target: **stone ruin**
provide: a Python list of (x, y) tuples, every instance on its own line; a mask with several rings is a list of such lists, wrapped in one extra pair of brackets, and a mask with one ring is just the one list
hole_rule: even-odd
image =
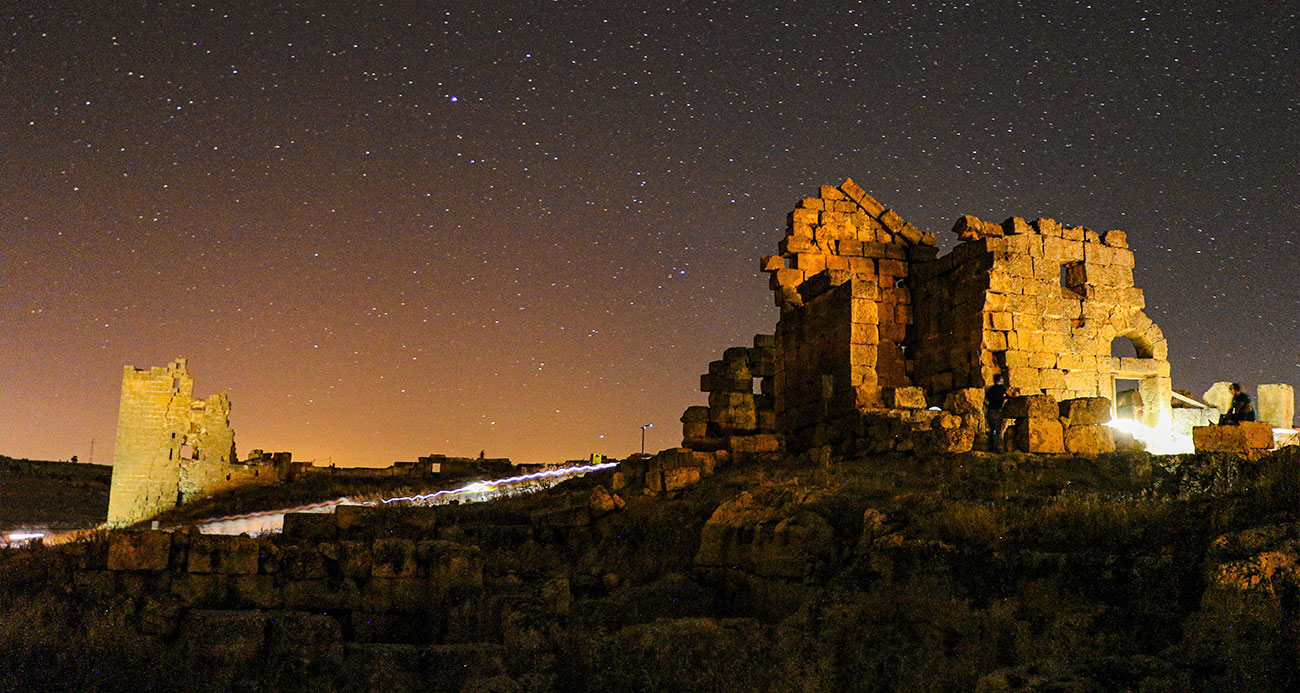
[(254, 483), (273, 483), (278, 479), (275, 464), (237, 463), (233, 429), (229, 424), (230, 400), (224, 392), (204, 399), (195, 398), (186, 359), (180, 357), (166, 366), (141, 369), (126, 365), (123, 378), (107, 519), (108, 526), (123, 526), (144, 520), (173, 507), (229, 488)]
[[(752, 349), (731, 348), (701, 381), (710, 407), (691, 407), (685, 412), (683, 448), (664, 452), (665, 464), (683, 466), (682, 458), (758, 452), (746, 447), (754, 437), (776, 433), (787, 452), (819, 455), (927, 449), (957, 451), (981, 448), (985, 442), (983, 392), (1000, 372), (1017, 396), (1008, 403), (1009, 441), (1023, 451), (1097, 453), (1115, 449), (1114, 433), (1103, 425), (1115, 413), (1112, 404), (1125, 381), (1135, 384), (1134, 417), (1145, 426), (1168, 425), (1172, 392), (1167, 342), (1158, 326), (1144, 313), (1145, 298), (1133, 282), (1134, 257), (1122, 230), (1099, 232), (1042, 218), (1029, 222), (1015, 216), (999, 224), (964, 215), (953, 226), (960, 241), (953, 251), (939, 258), (935, 234), (923, 232), (849, 180), (797, 202), (777, 253), (760, 259), (780, 314), (772, 344), (770, 376), (761, 334)], [(1131, 342), (1135, 357), (1111, 356), (1115, 340)], [(761, 377), (759, 395), (752, 390), (754, 376)], [(762, 370), (746, 369), (753, 358)]]

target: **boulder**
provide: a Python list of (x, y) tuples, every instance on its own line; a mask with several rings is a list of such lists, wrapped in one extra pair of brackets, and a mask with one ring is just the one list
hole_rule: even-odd
[(589, 507), (593, 517), (598, 517), (622, 508), (622, 499), (611, 493), (602, 485), (598, 485), (593, 488), (589, 498)]
[(824, 518), (808, 509), (797, 499), (788, 498), (789, 491), (761, 490), (754, 492), (745, 492), (718, 507), (702, 529), (700, 548), (695, 558), (696, 565), (731, 568), (759, 576), (804, 581), (818, 577), (834, 563), (834, 531)]

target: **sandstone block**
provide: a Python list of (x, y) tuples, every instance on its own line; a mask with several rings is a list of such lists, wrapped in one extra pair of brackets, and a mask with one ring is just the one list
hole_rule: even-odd
[(258, 573), (259, 550), (256, 540), (243, 536), (201, 535), (193, 538), (189, 547), (188, 564), (188, 571), (192, 573), (252, 574)]
[(821, 185), (819, 189), (820, 198), (824, 200), (844, 200), (849, 198), (840, 189), (830, 185)]
[(879, 215), (880, 222), (892, 233), (900, 233), (906, 223), (893, 209), (887, 209)]
[(374, 540), (372, 551), (372, 561), (371, 574), (377, 578), (399, 578), (414, 577), (417, 573), (417, 563), (415, 559), (415, 544), (412, 540), (404, 539), (383, 538)]
[(1017, 420), (1012, 428), (1012, 436), (1016, 449), (1032, 453), (1065, 453), (1063, 431), (1059, 418), (1052, 418), (1021, 418)]
[(779, 255), (765, 255), (760, 258), (760, 271), (767, 272), (774, 271), (785, 268), (785, 262), (783, 257)]
[(1069, 425), (1064, 430), (1064, 444), (1067, 452), (1089, 456), (1094, 456), (1115, 451), (1115, 441), (1112, 428), (1104, 425)]
[(214, 669), (243, 668), (256, 659), (264, 644), (267, 618), (265, 613), (254, 610), (247, 611), (203, 610), (195, 609), (186, 613), (180, 625), (179, 644), (187, 655), (187, 661), (200, 662)]
[(1257, 407), (1258, 419), (1278, 428), (1292, 428), (1294, 423), (1295, 401), (1295, 395), (1293, 387), (1287, 384), (1262, 384), (1258, 386), (1258, 403)]
[(919, 387), (896, 387), (892, 388), (884, 388), (883, 393), (886, 406), (890, 408), (903, 409), (927, 409), (927, 404), (924, 390)]
[(621, 507), (615, 499), (615, 495), (610, 493), (603, 485), (598, 485), (593, 488), (588, 500), (589, 509), (593, 517), (599, 517), (619, 509)]
[(1003, 409), (1003, 415), (1008, 418), (1028, 418), (1057, 420), (1059, 416), (1059, 407), (1055, 400), (1047, 395), (1038, 394), (1034, 395), (1025, 395), (1008, 398)]
[(1264, 422), (1243, 422), (1236, 425), (1197, 426), (1193, 428), (1193, 441), (1196, 452), (1222, 452), (1250, 456), (1266, 451), (1272, 447), (1273, 441), (1271, 426)]
[(161, 571), (168, 567), (171, 545), (171, 534), (159, 531), (142, 531), (138, 532), (115, 532), (110, 534), (107, 561), (107, 569), (116, 571), (133, 570)]
[(1221, 414), (1227, 412), (1230, 408), (1232, 398), (1232, 394), (1230, 388), (1231, 382), (1216, 382), (1202, 396), (1202, 401), (1218, 410)]
[(367, 578), (371, 576), (372, 559), (371, 546), (369, 542), (355, 541), (344, 541), (339, 543), (339, 556), (337, 563), (340, 570), (345, 577), (354, 578)]
[(727, 447), (732, 453), (752, 453), (775, 452), (780, 450), (779, 438), (773, 434), (759, 434), (744, 436), (732, 436), (729, 440)]
[(984, 410), (984, 390), (980, 388), (963, 388), (950, 392), (945, 398), (943, 409), (963, 417), (974, 414), (982, 414)]
[(483, 556), (480, 547), (440, 540), (421, 543), (421, 554), (427, 557), (431, 582), (434, 587), (443, 590), (459, 587), (483, 587)]
[(296, 512), (285, 514), (283, 524), (282, 534), (286, 537), (294, 539), (311, 540), (328, 540), (334, 538), (337, 533), (337, 523), (330, 513), (319, 513)]
[(795, 224), (817, 224), (819, 221), (819, 211), (811, 209), (795, 209), (791, 215), (791, 222)]
[(1062, 400), (1059, 405), (1059, 415), (1070, 426), (1093, 425), (1107, 423), (1110, 419), (1110, 399), (1102, 397), (1085, 397)]
[(707, 423), (709, 416), (708, 407), (704, 406), (691, 406), (685, 410), (681, 418), (681, 422), (686, 423)]

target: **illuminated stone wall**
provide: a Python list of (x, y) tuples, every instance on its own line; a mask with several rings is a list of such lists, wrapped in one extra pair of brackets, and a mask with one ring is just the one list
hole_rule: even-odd
[[(1114, 401), (1116, 379), (1136, 381), (1141, 402), (1135, 413), (1140, 422), (1151, 425), (1170, 421), (1172, 389), (1166, 342), (1159, 328), (1144, 314), (1144, 293), (1133, 284), (1134, 257), (1121, 230), (1098, 233), (1083, 227), (1064, 227), (1050, 218), (1028, 222), (1016, 216), (998, 225), (966, 215), (954, 227), (962, 242), (950, 253), (933, 262), (913, 264), (914, 325), (908, 340), (915, 384), (940, 393), (956, 387), (985, 387), (996, 372), (1005, 374), (1008, 386), (1024, 394), (1048, 394), (1058, 401), (1076, 398), (1105, 397)], [(1136, 357), (1111, 356), (1115, 340), (1131, 341)]]
[[(1102, 397), (1115, 400), (1116, 381), (1136, 380), (1141, 403), (1136, 416), (1148, 426), (1170, 421), (1171, 384), (1166, 342), (1160, 330), (1144, 313), (1143, 291), (1133, 286), (1133, 255), (1121, 230), (1098, 233), (1083, 227), (1064, 227), (1049, 218), (1030, 222), (1014, 217), (999, 225), (964, 215), (953, 228), (961, 241), (951, 253), (938, 258), (934, 234), (923, 232), (874, 199), (850, 179), (839, 186), (821, 186), (819, 196), (801, 200), (791, 214), (778, 254), (760, 259), (781, 314), (776, 330), (774, 391), (777, 429), (793, 452), (865, 435), (858, 411), (923, 407), (944, 403), (945, 395), (967, 388), (986, 388), (999, 371), (1020, 395), (1048, 394), (1056, 401)], [(1113, 341), (1130, 340), (1136, 357), (1111, 357)], [(909, 389), (920, 386), (922, 398)]]
[(770, 275), (769, 286), (782, 313), (776, 329), (775, 394), (777, 426), (793, 450), (821, 444), (828, 423), (857, 410), (882, 407), (894, 389), (911, 386), (909, 361), (904, 353), (914, 305), (908, 282), (911, 264), (935, 258), (935, 235), (921, 231), (873, 198), (850, 179), (839, 186), (821, 186), (818, 196), (802, 199), (788, 218), (786, 234), (779, 247), (780, 254), (761, 258), (761, 269)]
[(127, 366), (124, 370), (107, 522), (112, 526), (121, 526), (149, 518), (180, 503), (262, 476), (262, 472), (231, 464), (235, 459), (234, 433), (229, 424), (230, 401), (224, 393), (201, 399), (193, 398), (193, 385), (185, 359), (178, 359), (163, 367), (154, 367), (147, 370)]

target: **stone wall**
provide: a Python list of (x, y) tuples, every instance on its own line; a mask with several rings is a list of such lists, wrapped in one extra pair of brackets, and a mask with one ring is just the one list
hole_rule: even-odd
[[(1152, 425), (1170, 420), (1172, 386), (1165, 339), (1157, 326), (1144, 314), (1144, 293), (1133, 285), (1133, 255), (1121, 230), (1100, 234), (1083, 227), (1064, 227), (1050, 218), (1026, 222), (1017, 216), (997, 225), (966, 215), (953, 227), (963, 241), (953, 252), (931, 263), (915, 263), (913, 269), (915, 327), (910, 336), (916, 384), (941, 392), (953, 387), (988, 386), (994, 373), (1005, 373), (1008, 386), (1024, 394), (1047, 394), (1058, 400), (1092, 397), (1115, 399), (1115, 379), (1138, 380), (1143, 424)], [(1128, 338), (1138, 355), (1134, 358), (1111, 357), (1113, 341)]]
[[(765, 452), (778, 450), (778, 443), (775, 434), (775, 414), (773, 406), (774, 374), (774, 338), (770, 335), (759, 334), (754, 337), (752, 347), (734, 347), (726, 349), (722, 359), (710, 362), (708, 372), (700, 376), (700, 390), (708, 395), (708, 406), (687, 407), (681, 418), (683, 426), (683, 447), (697, 451), (734, 450), (740, 452)], [(754, 382), (757, 378), (760, 384), (759, 392), (755, 393)]]
[[(1016, 216), (999, 225), (964, 215), (953, 228), (961, 242), (952, 252), (939, 259), (933, 234), (922, 232), (870, 196), (850, 179), (838, 187), (822, 186), (818, 196), (801, 200), (791, 214), (778, 254), (760, 260), (781, 313), (776, 332), (774, 395), (777, 428), (791, 452), (807, 450), (860, 434), (858, 412), (900, 408), (895, 397), (920, 386), (923, 401), (939, 405), (950, 392), (990, 386), (994, 373), (1002, 373), (1018, 395), (1044, 394), (1056, 401), (1103, 397), (1114, 402), (1117, 380), (1137, 380), (1142, 422), (1151, 425), (1169, 422), (1172, 392), (1166, 342), (1160, 330), (1144, 313), (1144, 296), (1133, 284), (1133, 255), (1122, 230), (1100, 234), (1082, 226), (1064, 227), (1050, 218), (1028, 222)], [(1111, 357), (1114, 340), (1129, 339), (1138, 356), (1130, 358)]]
[(234, 433), (229, 423), (230, 401), (224, 392), (204, 399), (195, 398), (186, 360), (180, 357), (166, 366), (145, 370), (127, 366), (124, 371), (107, 520), (110, 526), (120, 526), (143, 520), (187, 501), (250, 482), (271, 483), (277, 479), (274, 465), (235, 465)]

